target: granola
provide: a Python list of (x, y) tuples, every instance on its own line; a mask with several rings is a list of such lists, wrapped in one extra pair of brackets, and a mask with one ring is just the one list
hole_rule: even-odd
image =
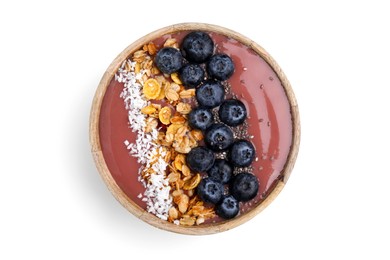
[[(206, 219), (211, 218), (215, 215), (213, 208), (205, 207), (202, 202), (197, 196), (195, 190), (201, 180), (201, 175), (196, 172), (192, 172), (186, 163), (186, 154), (193, 148), (198, 146), (198, 142), (203, 140), (203, 135), (201, 131), (191, 128), (188, 123), (187, 115), (191, 112), (195, 94), (195, 89), (185, 89), (177, 72), (169, 75), (162, 74), (154, 64), (154, 56), (158, 51), (158, 47), (152, 42), (145, 45), (128, 59), (120, 69), (124, 72), (135, 76), (136, 84), (140, 85), (144, 105), (139, 109), (144, 119), (142, 130), (146, 134), (152, 135), (149, 145), (157, 150), (140, 170), (141, 180), (147, 187), (158, 175), (161, 179), (162, 185), (169, 194), (168, 204), (169, 208), (160, 214), (155, 215), (172, 223), (188, 226), (203, 224)], [(162, 46), (178, 48), (178, 44), (175, 38), (169, 38)], [(157, 175), (157, 171), (163, 168), (163, 174)], [(156, 212), (148, 208), (151, 213)], [(144, 196), (143, 200), (148, 201)]]

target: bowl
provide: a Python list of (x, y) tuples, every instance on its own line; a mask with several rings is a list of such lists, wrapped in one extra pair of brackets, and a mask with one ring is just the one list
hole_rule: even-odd
[[(245, 223), (263, 210), (274, 200), (284, 187), (290, 175), (297, 157), (300, 138), (300, 125), (298, 107), (292, 88), (285, 75), (272, 57), (258, 44), (244, 36), (232, 30), (215, 25), (200, 23), (183, 23), (169, 26), (150, 33), (131, 44), (115, 58), (104, 74), (99, 84), (94, 97), (90, 117), (90, 141), (92, 152), (98, 171), (108, 188), (116, 199), (131, 213), (145, 222), (160, 229), (183, 234), (200, 235), (217, 233), (231, 229)], [(233, 91), (237, 97), (243, 99), (248, 110), (250, 137), (256, 148), (256, 158), (253, 164), (253, 171), (260, 181), (259, 195), (251, 202), (243, 204), (241, 212), (237, 217), (227, 220), (216, 219), (199, 225), (188, 226), (175, 224), (159, 218), (147, 211), (142, 199), (143, 185), (136, 180), (139, 167), (135, 159), (131, 156), (126, 148), (131, 131), (128, 125), (127, 112), (120, 94), (122, 90), (117, 77), (118, 69), (126, 65), (125, 60), (152, 41), (164, 41), (174, 35), (179, 38), (191, 31), (204, 31), (212, 35), (219, 50), (227, 52), (234, 60), (238, 76), (231, 80), (230, 85), (243, 91)]]

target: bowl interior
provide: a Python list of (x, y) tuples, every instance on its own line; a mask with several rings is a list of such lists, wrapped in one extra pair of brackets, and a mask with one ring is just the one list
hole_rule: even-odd
[[(126, 48), (111, 64), (103, 76), (95, 95), (91, 112), (90, 125), (90, 140), (93, 154), (98, 170), (106, 184), (117, 200), (132, 213), (149, 224), (162, 229), (184, 234), (209, 234), (224, 231), (237, 226), (249, 220), (265, 208), (279, 193), (284, 186), (291, 172), (297, 156), (299, 144), (300, 130), (298, 110), (295, 98), (289, 82), (277, 64), (265, 50), (249, 39), (231, 30), (214, 25), (195, 23), (186, 23), (174, 25), (160, 29), (149, 34), (136, 41)], [(260, 102), (258, 97), (265, 96), (262, 103), (271, 104), (266, 107), (268, 117), (259, 117), (259, 131), (264, 136), (269, 129), (276, 129), (277, 138), (271, 138), (269, 142), (279, 145), (284, 142), (286, 143), (285, 154), (281, 155), (269, 152), (265, 154), (259, 155), (259, 163), (265, 172), (269, 169), (269, 175), (275, 175), (272, 183), (264, 183), (267, 192), (263, 194), (258, 203), (246, 212), (231, 220), (188, 227), (175, 225), (160, 219), (145, 211), (140, 200), (135, 197), (143, 187), (139, 184), (127, 185), (135, 180), (129, 180), (129, 175), (123, 174), (130, 165), (134, 165), (135, 159), (130, 157), (122, 144), (125, 139), (126, 131), (112, 132), (120, 128), (129, 131), (126, 127), (127, 121), (123, 103), (119, 97), (120, 87), (115, 86), (114, 76), (118, 69), (129, 56), (144, 45), (164, 35), (169, 35), (194, 30), (201, 30), (226, 36), (234, 42), (239, 42), (246, 46), (264, 62), (263, 66), (268, 67), (271, 74), (261, 76), (268, 81), (262, 86), (254, 86), (251, 95), (255, 97), (250, 105), (261, 112), (264, 108), (255, 108)], [(271, 120), (273, 105), (284, 97), (286, 101), (286, 106), (273, 111), (275, 119)], [(261, 137), (255, 136), (259, 147), (264, 145)], [(253, 69), (245, 64), (240, 64), (242, 70)], [(261, 74), (260, 69), (253, 74)], [(243, 57), (250, 54), (242, 53)], [(279, 87), (279, 92), (274, 90)], [(275, 133), (271, 130), (269, 134)], [(276, 146), (275, 151), (280, 148)]]

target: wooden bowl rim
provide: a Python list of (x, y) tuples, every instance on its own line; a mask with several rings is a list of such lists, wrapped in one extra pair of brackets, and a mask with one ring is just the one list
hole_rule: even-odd
[[(232, 30), (216, 25), (201, 23), (181, 23), (162, 28), (150, 33), (134, 42), (118, 55), (106, 70), (97, 88), (93, 101), (90, 116), (90, 141), (92, 153), (97, 168), (101, 176), (114, 197), (131, 213), (147, 223), (161, 229), (177, 233), (191, 235), (201, 235), (217, 233), (234, 228), (251, 219), (269, 205), (277, 196), (283, 188), (294, 166), (298, 154), (300, 138), (300, 121), (297, 103), (291, 86), (287, 78), (273, 58), (258, 44), (244, 36)], [(187, 30), (199, 30), (216, 32), (237, 40), (251, 48), (256, 52), (268, 63), (278, 76), (284, 88), (290, 104), (292, 119), (293, 130), (292, 135), (292, 145), (285, 166), (275, 187), (266, 198), (253, 209), (231, 220), (216, 223), (190, 227), (176, 225), (160, 219), (141, 208), (124, 193), (117, 184), (111, 174), (104, 159), (100, 143), (99, 128), (99, 121), (100, 111), (103, 99), (108, 86), (118, 69), (125, 59), (129, 57), (133, 52), (139, 49), (145, 44), (165, 34), (171, 34), (180, 31), (185, 31)]]

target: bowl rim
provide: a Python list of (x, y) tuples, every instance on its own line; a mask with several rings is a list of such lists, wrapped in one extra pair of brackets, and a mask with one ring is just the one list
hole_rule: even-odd
[[(277, 196), (280, 193), (288, 179), (294, 166), (298, 154), (300, 139), (300, 120), (297, 102), (291, 86), (287, 78), (275, 60), (258, 44), (246, 37), (232, 30), (217, 25), (202, 23), (180, 23), (161, 28), (154, 31), (137, 40), (124, 49), (113, 61), (105, 71), (95, 93), (90, 114), (89, 127), (89, 136), (92, 154), (98, 171), (108, 188), (116, 199), (130, 212), (137, 217), (147, 223), (160, 229), (182, 234), (191, 235), (201, 235), (218, 233), (229, 230), (246, 222), (266, 208)], [(145, 44), (165, 34), (171, 34), (180, 31), (192, 31), (194, 30), (209, 31), (219, 33), (234, 39), (242, 43), (252, 49), (269, 64), (279, 78), (284, 89), (290, 105), (292, 120), (292, 142), (287, 160), (281, 174), (281, 178), (277, 180), (274, 188), (261, 203), (249, 211), (233, 219), (216, 223), (205, 224), (190, 227), (186, 226), (176, 225), (165, 220), (160, 219), (144, 210), (129, 198), (119, 187), (112, 176), (108, 168), (103, 155), (100, 142), (99, 123), (101, 105), (108, 86), (118, 69), (126, 58)]]

